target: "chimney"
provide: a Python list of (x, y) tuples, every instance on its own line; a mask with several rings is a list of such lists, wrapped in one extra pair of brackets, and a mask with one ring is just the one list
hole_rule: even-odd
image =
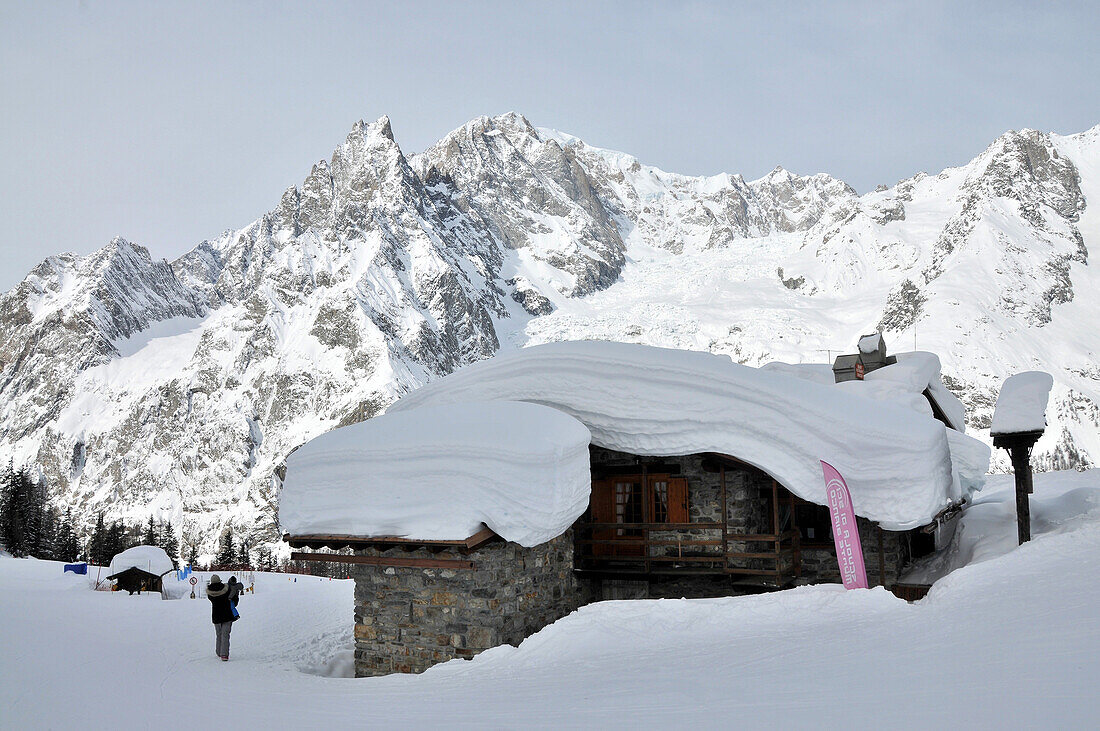
[(860, 337), (858, 344), (859, 356), (867, 371), (886, 365), (886, 346), (880, 331)]
[(887, 356), (885, 343), (881, 332), (876, 332), (861, 336), (857, 344), (858, 353), (838, 356), (833, 365), (834, 378), (837, 383), (860, 379), (869, 372), (897, 362), (895, 356)]

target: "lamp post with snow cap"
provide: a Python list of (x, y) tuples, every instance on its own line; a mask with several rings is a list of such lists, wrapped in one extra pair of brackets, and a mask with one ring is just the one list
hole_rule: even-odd
[(1013, 468), (1015, 483), (1019, 545), (1031, 539), (1029, 495), (1034, 491), (1030, 458), (1032, 448), (1045, 431), (1046, 424), (1045, 411), (1053, 380), (1049, 374), (1037, 371), (1028, 371), (1009, 377), (1002, 386), (997, 400), (990, 432), (995, 447), (1006, 449), (1009, 453)]

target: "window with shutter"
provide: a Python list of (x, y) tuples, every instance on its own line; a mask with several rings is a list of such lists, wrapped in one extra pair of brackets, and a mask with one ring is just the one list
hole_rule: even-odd
[(688, 498), (688, 484), (686, 478), (669, 478), (667, 485), (667, 501), (668, 506), (666, 522), (673, 523), (690, 523), (690, 518)]
[[(633, 524), (648, 524), (650, 530), (656, 524), (689, 523), (687, 479), (674, 478), (667, 474), (647, 475), (634, 474), (593, 481), (591, 497), (590, 522), (604, 527), (594, 527), (592, 531), (592, 556), (634, 556), (643, 554), (643, 541), (647, 528), (626, 526)], [(617, 524), (624, 527), (613, 527)]]

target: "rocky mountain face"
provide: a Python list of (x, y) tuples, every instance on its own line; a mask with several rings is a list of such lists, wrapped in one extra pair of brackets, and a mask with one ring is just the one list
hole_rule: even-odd
[(261, 542), (275, 538), (274, 475), (289, 451), (326, 430), (375, 415), (406, 390), (501, 350), (549, 340), (603, 338), (724, 352), (741, 363), (827, 361), (874, 327), (883, 327), (892, 350), (923, 349), (939, 353), (952, 388), (969, 405), (972, 431), (983, 434), (1002, 378), (1021, 369), (1040, 368), (1055, 375), (1050, 429), (1035, 451), (1043, 467), (1089, 466), (1100, 457), (1100, 337), (1086, 327), (1100, 315), (1100, 277), (1089, 264), (1089, 248), (1100, 245), (1100, 170), (1100, 127), (1070, 138), (1030, 131), (1007, 133), (967, 165), (932, 176), (923, 174), (862, 196), (829, 175), (797, 176), (779, 168), (755, 182), (733, 175), (694, 177), (671, 174), (510, 115), (473, 120), (421, 154), (405, 156), (386, 120), (355, 125), (342, 145), (252, 225), (200, 244), (173, 262), (153, 261), (146, 250), (118, 238), (91, 256), (51, 256), (0, 300), (0, 452), (42, 471), (58, 503), (135, 521), (151, 514), (170, 519), (208, 553), (227, 524)]

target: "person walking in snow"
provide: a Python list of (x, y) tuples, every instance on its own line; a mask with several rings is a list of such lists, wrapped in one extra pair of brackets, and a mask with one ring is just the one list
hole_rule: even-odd
[(239, 618), (234, 602), (230, 600), (230, 586), (222, 583), (219, 575), (213, 574), (207, 586), (207, 596), (212, 606), (212, 621), (214, 625), (216, 634), (216, 653), (224, 662), (229, 660), (230, 636), (233, 621)]

